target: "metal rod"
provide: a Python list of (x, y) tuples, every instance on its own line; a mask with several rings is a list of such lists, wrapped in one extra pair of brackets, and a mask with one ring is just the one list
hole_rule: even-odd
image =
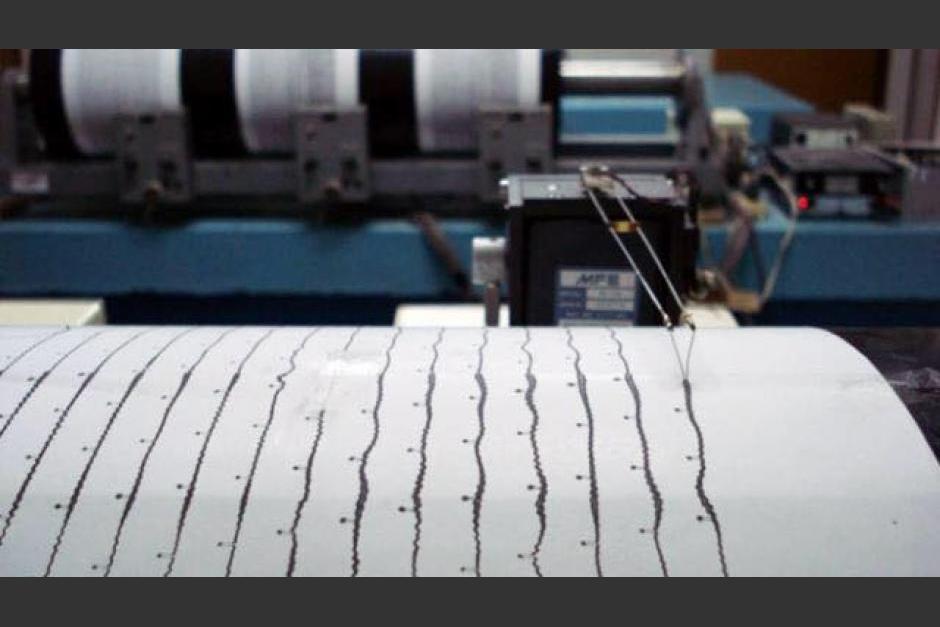
[(673, 325), (671, 319), (665, 310), (630, 253), (612, 225), (597, 197), (591, 188), (585, 184), (584, 189), (591, 200), (594, 207), (611, 236), (624, 255), (633, 270), (641, 282), (644, 289), (662, 316), (665, 325), (671, 329)]
[(645, 233), (640, 223), (636, 219), (626, 203), (619, 195), (615, 195), (616, 200), (625, 214), (632, 223), (636, 226), (637, 232), (651, 256), (658, 270), (664, 279), (679, 309), (684, 312), (685, 308), (674, 285), (664, 267), (658, 255), (653, 248)]
[[(617, 194), (612, 194), (628, 219), (634, 224), (640, 237), (658, 270), (665, 282), (674, 300), (682, 315), (683, 320), (691, 327), (695, 327), (689, 319), (688, 314), (675, 286), (665, 269), (658, 255), (647, 237), (643, 228), (625, 201)], [(613, 173), (607, 175), (635, 198), (640, 198), (639, 194), (619, 176)]]

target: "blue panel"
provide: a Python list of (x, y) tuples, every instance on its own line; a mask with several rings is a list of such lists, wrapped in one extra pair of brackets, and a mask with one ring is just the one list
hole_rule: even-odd
[[(0, 292), (7, 294), (33, 294), (108, 295), (142, 292), (204, 295), (246, 293), (264, 294), (393, 295), (412, 298), (435, 297), (452, 290), (453, 281), (425, 243), (418, 229), (407, 220), (380, 220), (357, 226), (326, 226), (295, 219), (203, 219), (184, 226), (165, 228), (148, 228), (117, 221), (41, 219), (0, 222)], [(502, 227), (472, 220), (443, 221), (443, 227), (469, 268), (473, 235), (501, 235)]]
[[(263, 294), (393, 296), (409, 298), (436, 298), (450, 291), (454, 283), (409, 221), (382, 220), (358, 226), (322, 226), (300, 220), (206, 219), (174, 228), (147, 228), (117, 221), (41, 219), (0, 222), (0, 294), (112, 295), (139, 292), (204, 295), (223, 294)], [(778, 282), (774, 300), (940, 300), (940, 284), (935, 275), (940, 263), (940, 223), (814, 221), (802, 220)], [(473, 235), (501, 235), (503, 227), (480, 220), (442, 220), (442, 225), (468, 266)], [(776, 211), (756, 228), (765, 267), (769, 267), (787, 223)], [(728, 231), (725, 226), (706, 228), (713, 254), (720, 257)], [(752, 260), (746, 255), (738, 279), (746, 287), (757, 288), (757, 274)]]
[(560, 106), (560, 122), (563, 136), (568, 135), (661, 135), (667, 132), (669, 115), (674, 107), (673, 99), (662, 96), (570, 96), (562, 98)]
[[(665, 96), (567, 96), (561, 100), (560, 127), (562, 136), (575, 135), (626, 135), (661, 134), (666, 131), (668, 117), (675, 108), (674, 100)], [(729, 107), (741, 109), (750, 119), (752, 140), (757, 144), (769, 144), (772, 118), (776, 113), (813, 111), (811, 105), (750, 75), (739, 73), (716, 73), (702, 76), (709, 107)]]
[[(783, 266), (772, 300), (839, 300), (854, 301), (877, 300), (893, 301), (914, 300), (940, 300), (940, 284), (935, 271), (940, 267), (940, 222), (882, 222), (803, 219), (799, 222), (797, 232)], [(769, 269), (787, 225), (786, 217), (775, 208), (767, 218), (756, 227), (764, 267)], [(743, 260), (735, 280), (749, 289), (758, 289), (758, 277), (755, 265), (749, 252)], [(720, 258), (729, 230), (724, 226), (713, 226), (706, 230), (714, 255)]]
[(722, 107), (739, 108), (751, 119), (751, 133), (752, 141), (757, 144), (768, 144), (770, 140), (771, 122), (774, 114), (785, 112), (808, 112), (813, 110), (809, 104), (748, 74), (738, 73), (705, 74), (703, 78), (708, 103), (711, 108)]

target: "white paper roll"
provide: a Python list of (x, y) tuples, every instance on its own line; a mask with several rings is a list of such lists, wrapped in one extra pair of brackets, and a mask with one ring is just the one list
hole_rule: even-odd
[(62, 91), (67, 120), (78, 148), (86, 155), (99, 155), (114, 152), (114, 119), (118, 114), (157, 113), (179, 110), (181, 105), (179, 49), (66, 49), (62, 51), (61, 75)]
[(342, 108), (358, 105), (358, 51), (354, 49), (238, 49), (235, 54), (236, 94), (243, 139), (250, 152), (289, 152), (293, 147), (291, 132), (291, 118), (297, 109), (309, 105), (329, 105)]
[[(472, 152), (476, 147), (476, 117), (480, 106), (537, 106), (541, 97), (541, 51), (537, 49), (416, 49), (414, 88), (418, 141), (422, 152)], [(234, 61), (235, 97), (243, 142), (251, 153), (289, 152), (292, 148), (291, 117), (299, 107), (318, 104), (348, 107), (359, 103), (359, 52), (355, 49), (237, 49)], [(61, 78), (66, 117), (79, 151), (89, 156), (113, 152), (114, 116), (127, 113), (159, 113), (181, 108), (180, 49), (109, 50), (100, 49), (68, 49), (62, 51)]]
[(525, 107), (537, 106), (540, 99), (541, 71), (541, 51), (537, 49), (415, 49), (415, 89), (419, 143), (422, 151), (471, 151), (476, 149), (476, 121), (479, 108), (485, 105), (495, 106), (502, 105)]
[(545, 328), (482, 329), (89, 327), (76, 329), (0, 328), (0, 571), (4, 575), (694, 575), (940, 575), (940, 468), (908, 412), (881, 376), (860, 354), (832, 334), (806, 329), (701, 330), (692, 357), (691, 385), (686, 395), (667, 333), (664, 329)]

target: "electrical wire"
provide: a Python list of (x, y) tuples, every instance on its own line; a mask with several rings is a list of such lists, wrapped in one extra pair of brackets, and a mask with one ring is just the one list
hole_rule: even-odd
[(767, 303), (774, 291), (786, 256), (796, 234), (799, 211), (797, 201), (793, 193), (779, 178), (776, 174), (768, 170), (764, 174), (778, 189), (787, 201), (789, 208), (789, 221), (776, 255), (763, 286), (759, 297), (761, 309)]

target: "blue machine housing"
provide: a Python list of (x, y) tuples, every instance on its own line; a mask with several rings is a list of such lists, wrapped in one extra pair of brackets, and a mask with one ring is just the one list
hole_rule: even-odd
[[(0, 222), (0, 294), (7, 296), (102, 296), (107, 299), (111, 322), (306, 322), (389, 323), (397, 302), (455, 300), (461, 295), (416, 226), (408, 220), (370, 220), (355, 224), (320, 224), (300, 218), (205, 218), (170, 227), (146, 227), (125, 220), (53, 217), (38, 207), (26, 217)], [(940, 222), (895, 222), (818, 221), (801, 223), (764, 320), (779, 323), (870, 324), (940, 324), (940, 282), (932, 275), (940, 265)], [(561, 103), (561, 134), (657, 135), (668, 129), (670, 101), (659, 99), (569, 97)], [(704, 77), (709, 105), (739, 108), (751, 118), (751, 137), (757, 144), (769, 141), (771, 117), (779, 111), (811, 111), (808, 104), (744, 74), (718, 74)], [(469, 268), (472, 237), (503, 235), (505, 226), (499, 219), (442, 219), (441, 226)], [(775, 207), (756, 230), (765, 266), (770, 263), (787, 221)], [(713, 255), (720, 256), (727, 239), (726, 226), (704, 228)], [(756, 264), (746, 256), (737, 278), (744, 286), (757, 287)]]

